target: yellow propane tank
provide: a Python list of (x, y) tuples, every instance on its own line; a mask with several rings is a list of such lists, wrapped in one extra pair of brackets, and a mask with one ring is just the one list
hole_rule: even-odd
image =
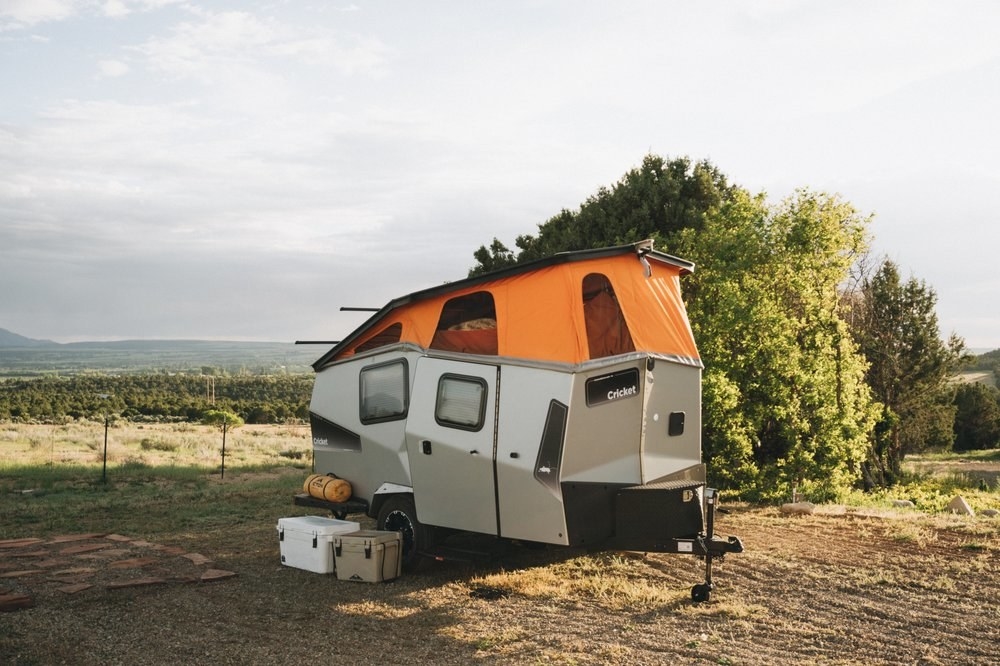
[(349, 482), (332, 474), (325, 475), (313, 475), (310, 479), (308, 486), (308, 492), (313, 497), (333, 502), (345, 502), (351, 497), (352, 491), (352, 487)]
[(303, 492), (310, 494), (310, 486), (314, 479), (324, 476), (320, 474), (312, 474), (308, 476), (303, 484)]

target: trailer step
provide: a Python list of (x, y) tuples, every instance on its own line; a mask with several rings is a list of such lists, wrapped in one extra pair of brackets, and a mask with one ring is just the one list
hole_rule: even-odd
[(454, 561), (470, 563), (479, 563), (502, 558), (510, 554), (516, 548), (510, 540), (484, 535), (457, 534), (446, 538), (441, 542), (433, 544), (427, 549), (421, 550), (421, 554), (427, 557), (441, 561)]
[(368, 514), (369, 504), (366, 500), (358, 498), (352, 498), (345, 502), (332, 502), (325, 500), (316, 498), (304, 493), (294, 494), (293, 502), (295, 505), (316, 508), (326, 509), (332, 512), (338, 518), (342, 519), (346, 516), (352, 514)]

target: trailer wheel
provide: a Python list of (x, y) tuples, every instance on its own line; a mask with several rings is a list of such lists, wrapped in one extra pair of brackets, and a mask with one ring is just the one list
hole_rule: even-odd
[(697, 603), (706, 602), (710, 600), (711, 587), (706, 584), (697, 584), (692, 587), (691, 594), (692, 601)]
[(401, 494), (392, 496), (386, 499), (379, 512), (376, 526), (380, 530), (400, 532), (402, 537), (402, 551), (401, 556), (402, 568), (409, 571), (415, 570), (424, 559), (420, 551), (425, 551), (431, 546), (433, 533), (431, 528), (418, 521), (414, 502), (411, 495)]

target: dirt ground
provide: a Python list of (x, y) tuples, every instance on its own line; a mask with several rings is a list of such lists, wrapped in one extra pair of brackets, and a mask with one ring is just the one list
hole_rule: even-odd
[[(34, 607), (0, 614), (0, 664), (283, 664), (298, 663), (412, 664), (1000, 664), (1000, 518), (921, 517), (914, 512), (872, 516), (829, 507), (811, 516), (785, 517), (775, 510), (737, 507), (717, 521), (717, 533), (741, 535), (747, 550), (715, 566), (716, 590), (707, 604), (692, 604), (688, 590), (703, 578), (703, 563), (688, 556), (587, 554), (575, 550), (510, 548), (500, 560), (471, 563), (438, 562), (387, 584), (356, 583), (282, 566), (274, 523), (209, 534), (183, 533), (156, 545), (160, 553), (155, 566), (164, 583), (142, 587), (115, 589), (102, 585), (108, 575), (92, 552), (86, 566), (98, 568), (93, 587), (70, 595), (48, 576), (0, 577), (0, 589), (33, 594)], [(611, 576), (631, 581), (616, 597), (614, 580), (592, 580), (554, 592), (530, 583), (577, 557), (615, 563)], [(235, 572), (237, 576), (207, 583), (189, 575), (192, 562), (176, 553), (201, 553), (212, 561), (202, 566)], [(58, 547), (44, 541), (0, 552), (1, 573), (31, 560), (13, 556)], [(652, 600), (633, 591), (650, 588), (660, 591)], [(172, 561), (182, 568), (176, 578), (169, 575)]]

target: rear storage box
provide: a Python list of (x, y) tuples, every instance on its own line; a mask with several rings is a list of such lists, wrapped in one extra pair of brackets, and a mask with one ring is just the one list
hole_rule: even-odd
[(400, 575), (401, 565), (401, 537), (399, 532), (363, 530), (334, 536), (333, 547), (335, 556), (337, 579), (344, 580), (378, 582), (394, 579)]
[(359, 523), (316, 516), (302, 516), (279, 519), (277, 527), (280, 548), (281, 562), (285, 565), (318, 573), (333, 573), (335, 561), (333, 555), (332, 542), (335, 535), (356, 532), (360, 527)]

